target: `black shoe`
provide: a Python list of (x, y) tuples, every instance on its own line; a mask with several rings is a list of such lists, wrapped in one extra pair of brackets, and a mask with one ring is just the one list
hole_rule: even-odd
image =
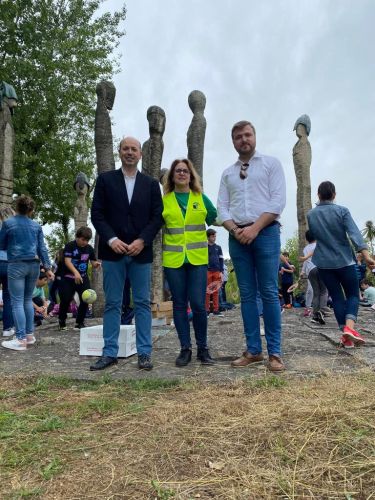
[(86, 327), (85, 323), (81, 322), (83, 323), (76, 323), (74, 327), (74, 330), (80, 330), (82, 328), (86, 328)]
[(59, 330), (62, 331), (66, 331), (67, 329), (66, 323), (64, 322), (59, 322)]
[(41, 326), (42, 324), (42, 320), (38, 318), (34, 320), (34, 326), (37, 327)]
[(209, 351), (207, 348), (198, 348), (197, 357), (197, 359), (201, 361), (201, 364), (206, 365), (211, 365), (215, 364), (215, 360), (210, 356)]
[(92, 365), (90, 367), (90, 371), (93, 371), (102, 370), (110, 366), (118, 363), (118, 362), (117, 358), (116, 358), (105, 356), (98, 358), (96, 362)]
[(324, 323), (326, 323), (322, 312), (320, 311), (319, 311), (313, 316), (318, 320), (319, 324), (324, 325), (326, 324)]
[(187, 348), (183, 348), (185, 349), (181, 349), (179, 356), (176, 359), (176, 363), (175, 361), (176, 366), (181, 367), (185, 366), (189, 363), (191, 362), (192, 354), (192, 353), (191, 349)]
[(149, 371), (152, 370), (153, 366), (150, 355), (144, 354), (142, 354), (138, 356), (138, 368), (141, 369)]

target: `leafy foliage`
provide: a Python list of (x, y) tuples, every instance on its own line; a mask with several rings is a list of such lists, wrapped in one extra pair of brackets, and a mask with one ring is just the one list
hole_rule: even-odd
[(375, 225), (373, 221), (370, 220), (365, 223), (365, 228), (361, 231), (366, 240), (369, 241), (371, 254), (374, 255), (374, 250), (375, 230)]
[(16, 133), (15, 162), (15, 190), (19, 193), (28, 192), (37, 201), (38, 215), (42, 223), (60, 223), (66, 236), (76, 197), (73, 188), (74, 179), (79, 171), (85, 172), (89, 178), (93, 177), (95, 164), (93, 134), (95, 111), (95, 86), (100, 79), (110, 79), (118, 69), (118, 63), (113, 53), (124, 33), (118, 28), (126, 16), (125, 5), (119, 12), (98, 14), (98, 9), (105, 0), (1, 0), (0, 5), (0, 63), (2, 70), (1, 79), (14, 86), (18, 96), (20, 106), (16, 108), (13, 119)]

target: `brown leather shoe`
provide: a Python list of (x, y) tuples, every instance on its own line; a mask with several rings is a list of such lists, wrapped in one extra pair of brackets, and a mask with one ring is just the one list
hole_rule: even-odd
[(234, 367), (244, 367), (250, 364), (262, 362), (264, 358), (262, 353), (261, 353), (254, 355), (246, 351), (245, 351), (240, 358), (237, 359), (231, 362), (231, 366)]
[(285, 370), (285, 366), (280, 356), (274, 355), (270, 355), (269, 358), (268, 367), (270, 371), (275, 372), (280, 372)]

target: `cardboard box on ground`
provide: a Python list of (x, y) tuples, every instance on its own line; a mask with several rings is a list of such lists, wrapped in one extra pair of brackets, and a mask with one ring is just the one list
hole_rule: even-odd
[(166, 324), (170, 324), (173, 318), (173, 305), (172, 301), (166, 301), (158, 304), (151, 304), (151, 308), (152, 316), (153, 319), (160, 319), (165, 318), (166, 320)]
[[(90, 327), (82, 328), (80, 331), (80, 355), (91, 356), (101, 356), (104, 344), (103, 335), (103, 324)], [(128, 357), (135, 354), (137, 352), (136, 345), (136, 333), (134, 325), (121, 325), (120, 329), (118, 357)]]

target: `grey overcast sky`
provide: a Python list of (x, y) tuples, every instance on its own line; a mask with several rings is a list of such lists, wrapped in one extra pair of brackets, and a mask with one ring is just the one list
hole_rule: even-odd
[[(296, 207), (296, 184), (291, 151), (297, 139), (293, 130), (295, 119), (305, 113), (310, 116), (312, 124), (310, 139), (313, 157), (311, 169), (312, 201), (316, 201), (317, 185), (324, 180), (331, 180), (336, 186), (338, 203), (349, 207), (358, 227), (363, 228), (366, 220), (374, 220), (375, 157), (375, 67), (374, 58), (375, 36), (375, 0), (370, 0), (246, 0), (127, 0), (126, 36), (120, 41), (121, 71), (114, 79), (117, 92), (113, 113), (113, 133), (116, 139), (130, 134), (144, 142), (148, 137), (147, 107), (156, 104), (165, 110), (167, 119), (164, 140), (163, 167), (169, 167), (174, 158), (187, 156), (186, 135), (192, 116), (187, 103), (188, 94), (195, 89), (203, 91), (207, 99), (205, 114), (207, 121), (204, 160), (204, 191), (215, 204), (222, 170), (237, 159), (230, 138), (230, 130), (233, 123), (241, 119), (252, 120), (257, 130), (257, 150), (281, 159), (287, 179), (287, 205), (282, 215), (282, 242), (293, 236), (297, 228)], [(100, 10), (117, 10), (123, 2), (119, 0), (107, 0)], [(227, 254), (227, 233), (219, 227), (217, 240)]]

